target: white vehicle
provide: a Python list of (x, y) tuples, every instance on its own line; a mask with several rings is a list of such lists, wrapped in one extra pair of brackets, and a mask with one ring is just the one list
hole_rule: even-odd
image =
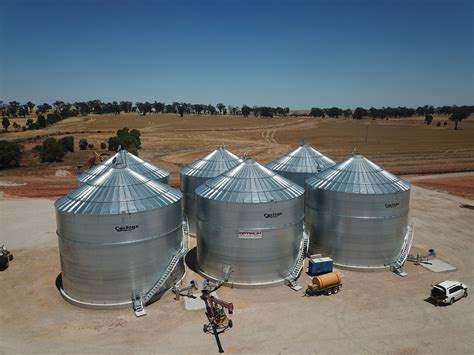
[(435, 300), (437, 305), (441, 303), (448, 304), (453, 304), (457, 300), (468, 296), (468, 286), (458, 281), (447, 280), (432, 286), (431, 294), (431, 298)]

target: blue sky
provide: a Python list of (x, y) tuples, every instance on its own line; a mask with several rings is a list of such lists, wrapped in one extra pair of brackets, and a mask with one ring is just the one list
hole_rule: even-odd
[(0, 100), (11, 100), (40, 102), (88, 100), (92, 99), (208, 103), (286, 106), (293, 108), (374, 106), (474, 104), (474, 61), (473, 56), (474, 2), (461, 0), (431, 1), (367, 1), (351, 0), (341, 1), (199, 0), (191, 1), (1, 0), (0, 8)]

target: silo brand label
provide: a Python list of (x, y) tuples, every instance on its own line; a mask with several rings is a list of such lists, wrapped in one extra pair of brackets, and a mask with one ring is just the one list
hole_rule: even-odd
[(397, 203), (386, 203), (385, 206), (387, 208), (393, 208), (398, 206), (399, 205), (398, 201)]
[(264, 216), (266, 218), (274, 218), (278, 217), (282, 215), (282, 212), (275, 212), (271, 213), (265, 213)]
[(261, 239), (263, 236), (263, 231), (239, 231), (239, 239)]
[(127, 225), (125, 226), (116, 226), (115, 228), (116, 232), (127, 232), (132, 231), (140, 227), (137, 225)]

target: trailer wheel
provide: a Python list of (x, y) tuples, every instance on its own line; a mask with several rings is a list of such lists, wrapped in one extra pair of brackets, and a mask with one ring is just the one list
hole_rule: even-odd
[(336, 289), (335, 287), (333, 293), (336, 294), (338, 293), (339, 289), (337, 286)]
[(233, 327), (233, 323), (232, 320), (229, 320), (228, 323), (228, 327), (231, 328)]
[(332, 294), (332, 289), (328, 289), (326, 293), (328, 296)]

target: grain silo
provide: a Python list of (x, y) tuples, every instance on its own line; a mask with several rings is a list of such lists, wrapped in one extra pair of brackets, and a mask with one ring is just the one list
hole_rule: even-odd
[(195, 189), (208, 180), (217, 176), (234, 167), (243, 161), (240, 158), (228, 150), (223, 145), (218, 148), (207, 155), (199, 159), (194, 161), (185, 167), (180, 171), (181, 185), (181, 190), (183, 193), (183, 202), (184, 214), (187, 218), (189, 225), (189, 232), (194, 235), (196, 234), (196, 200)]
[(186, 247), (183, 240), (182, 209), (182, 194), (167, 185), (152, 181), (120, 163), (116, 163), (101, 175), (87, 182), (56, 201), (57, 230), (62, 274), (62, 285), (61, 292), (64, 298), (74, 304), (92, 308), (125, 306), (131, 304), (132, 297), (141, 298), (145, 304), (184, 275), (184, 266), (182, 257)]
[(267, 167), (282, 176), (293, 181), (303, 187), (305, 186), (305, 180), (315, 174), (327, 168), (336, 164), (333, 160), (327, 157), (302, 141), (299, 147), (291, 151), (266, 165)]
[(355, 153), (347, 159), (317, 174), (306, 181), (305, 222), (310, 238), (310, 253), (321, 253), (332, 257), (336, 265), (364, 269), (372, 269), (385, 268), (397, 259), (409, 233), (408, 222), (410, 191), (411, 187), (410, 183), (386, 171), (361, 155)]
[(304, 189), (295, 183), (280, 176), (251, 159), (247, 159), (239, 165), (217, 177), (206, 182), (196, 189), (197, 201), (197, 267), (203, 275), (213, 280), (225, 280), (226, 269), (232, 269), (227, 283), (233, 286), (256, 287), (281, 283), (287, 277), (294, 272), (298, 260), (307, 252), (303, 247)]
[(105, 161), (94, 166), (90, 169), (84, 172), (77, 177), (78, 183), (79, 186), (84, 183), (89, 181), (100, 175), (109, 169), (113, 165), (115, 161), (119, 161), (123, 162), (132, 170), (142, 175), (147, 178), (158, 182), (168, 184), (169, 172), (154, 165), (140, 158), (124, 149), (122, 149)]

